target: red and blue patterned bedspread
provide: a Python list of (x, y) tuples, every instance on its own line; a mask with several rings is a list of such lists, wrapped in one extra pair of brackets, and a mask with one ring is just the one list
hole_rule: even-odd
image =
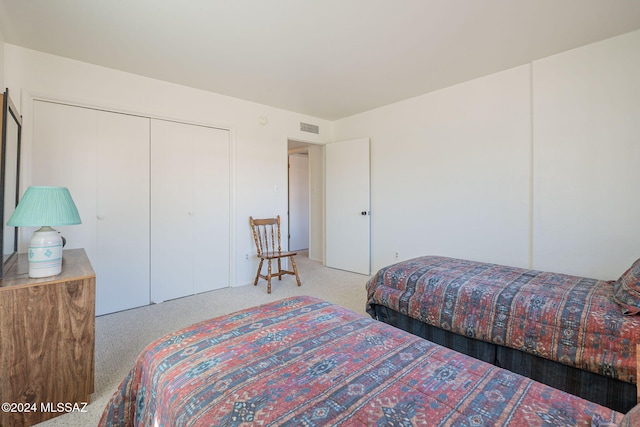
[(580, 277), (435, 256), (427, 256), (402, 262), (380, 269), (367, 283), (367, 311), (373, 315), (372, 305), (382, 305), (424, 323), (465, 336), (513, 348), (574, 367), (631, 383), (636, 383), (636, 344), (640, 342), (640, 316), (624, 316), (613, 298), (613, 282)]
[(310, 426), (339, 425), (348, 426), (407, 425), (509, 425), (513, 426), (572, 425), (590, 425), (593, 417), (602, 422), (620, 422), (621, 414), (429, 342), (387, 325), (316, 298), (299, 297), (279, 301), (203, 322), (159, 339), (146, 348), (105, 409), (100, 426), (235, 426), (247, 425)]

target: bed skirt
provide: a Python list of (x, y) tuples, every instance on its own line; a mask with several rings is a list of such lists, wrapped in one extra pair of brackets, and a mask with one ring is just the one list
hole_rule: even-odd
[(435, 343), (522, 375), (561, 390), (610, 408), (619, 412), (626, 413), (637, 404), (636, 385), (572, 367), (511, 348), (481, 341), (447, 331), (421, 322), (383, 306), (371, 304), (377, 319)]

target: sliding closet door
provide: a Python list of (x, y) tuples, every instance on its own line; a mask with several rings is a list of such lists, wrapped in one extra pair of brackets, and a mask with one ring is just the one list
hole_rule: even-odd
[(193, 180), (193, 159), (192, 138), (180, 124), (164, 121), (152, 120), (151, 129), (151, 261), (151, 300), (156, 303), (186, 295), (192, 294), (193, 272), (192, 260), (193, 256), (193, 230), (191, 218), (193, 214), (191, 203), (193, 196), (192, 184)]
[(127, 115), (101, 112), (98, 116), (97, 139), (97, 225), (97, 256), (99, 264), (96, 272), (97, 280), (97, 314), (123, 310), (149, 304), (150, 300), (150, 274), (149, 270), (150, 256), (149, 242), (150, 236), (149, 209), (149, 119)]
[(82, 225), (57, 228), (67, 240), (66, 248), (85, 248), (96, 273), (96, 314), (103, 314), (149, 304), (149, 119), (140, 117), (48, 102), (34, 101), (34, 120), (32, 185), (68, 186), (80, 213)]
[[(53, 186), (67, 186), (79, 212), (83, 224), (66, 227), (55, 227), (66, 240), (66, 248), (85, 248), (95, 270), (97, 266), (97, 223), (96, 210), (97, 202), (96, 179), (97, 151), (96, 135), (97, 127), (97, 115), (95, 110), (47, 102), (35, 101), (34, 106), (32, 172), (30, 185)], [(24, 236), (28, 242), (34, 227)]]
[(194, 223), (194, 293), (203, 292), (230, 286), (229, 272), (230, 268), (230, 171), (229, 164), (230, 154), (229, 150), (230, 144), (229, 131), (214, 128), (194, 126), (194, 197), (193, 201), (195, 214), (193, 217)]
[(229, 131), (162, 120), (152, 120), (151, 133), (151, 296), (152, 302), (159, 302), (213, 289), (229, 286)]

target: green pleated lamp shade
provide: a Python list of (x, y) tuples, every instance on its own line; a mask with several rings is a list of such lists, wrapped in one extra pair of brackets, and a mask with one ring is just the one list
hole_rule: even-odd
[(66, 187), (32, 186), (27, 189), (11, 217), (7, 223), (10, 226), (62, 226), (80, 224), (81, 220), (78, 211), (69, 191)]

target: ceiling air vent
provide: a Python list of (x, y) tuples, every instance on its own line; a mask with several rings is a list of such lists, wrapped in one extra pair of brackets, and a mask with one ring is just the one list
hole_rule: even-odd
[(319, 134), (319, 126), (302, 122), (300, 124), (300, 130), (306, 132), (317, 134)]

